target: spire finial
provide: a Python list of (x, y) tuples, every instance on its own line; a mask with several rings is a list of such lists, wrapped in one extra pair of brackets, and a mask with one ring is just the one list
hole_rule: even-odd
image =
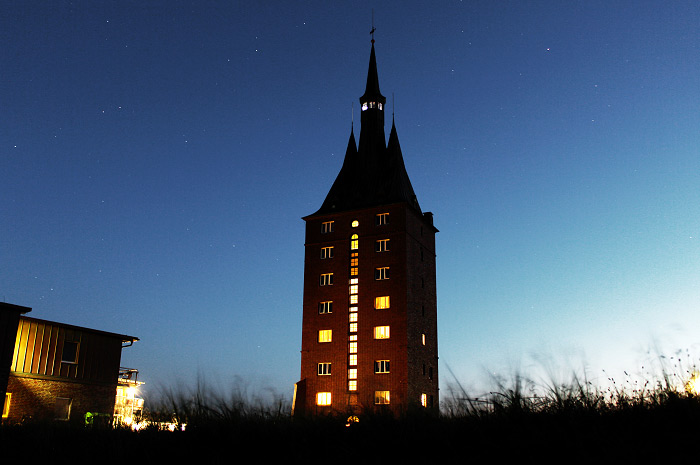
[(376, 28), (374, 26), (374, 11), (372, 8), (372, 27), (370, 32), (371, 38), (371, 43), (374, 44), (375, 42), (374, 37), (374, 33), (376, 30)]

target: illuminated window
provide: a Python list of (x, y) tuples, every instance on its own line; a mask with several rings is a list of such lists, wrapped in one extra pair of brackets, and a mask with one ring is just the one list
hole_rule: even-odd
[(322, 247), (321, 250), (321, 254), (320, 258), (323, 259), (333, 258), (333, 251), (334, 247), (330, 246), (328, 247)]
[(357, 294), (358, 292), (358, 285), (354, 284), (356, 285), (350, 285), (349, 288), (349, 293), (352, 294)]
[(72, 399), (70, 398), (57, 397), (55, 401), (54, 410), (54, 418), (58, 420), (69, 420), (72, 404)]
[(352, 333), (356, 333), (357, 331), (357, 323), (350, 323), (349, 328), (349, 332)]
[(351, 250), (357, 250), (359, 247), (359, 237), (356, 233), (351, 236), (351, 240), (350, 245)]
[(381, 110), (383, 109), (383, 105), (382, 103), (378, 103), (378, 109)]
[(377, 240), (375, 243), (375, 251), (378, 252), (385, 252), (390, 250), (389, 245), (389, 239), (380, 239), (382, 240)]
[(71, 341), (64, 341), (62, 354), (61, 358), (61, 362), (66, 363), (71, 363), (75, 364), (78, 360), (78, 356), (79, 342)]
[(354, 335), (350, 335), (349, 338), (350, 341), (357, 341), (358, 336), (355, 333)]
[(384, 280), (389, 279), (389, 267), (381, 267), (375, 269), (375, 280)]
[(422, 345), (424, 345), (425, 347), (426, 343), (426, 335), (424, 334), (421, 335)]
[(7, 418), (9, 415), (10, 406), (11, 402), (11, 393), (5, 393), (4, 405), (3, 407), (2, 414), (2, 418)]
[(325, 301), (323, 302), (319, 302), (318, 308), (318, 312), (319, 314), (332, 313), (332, 306), (333, 302), (331, 301)]
[(354, 294), (356, 295), (351, 295), (349, 301), (350, 304), (354, 305), (358, 303), (358, 295)]
[(363, 112), (364, 111), (368, 109), (368, 105), (365, 101), (365, 103), (363, 103), (361, 108)]
[(390, 335), (390, 327), (388, 326), (378, 326), (374, 327), (374, 338), (377, 339), (389, 339)]
[(321, 226), (321, 233), (324, 233), (322, 234), (333, 232), (334, 222), (335, 221), (329, 221), (327, 222), (323, 222)]
[(359, 226), (359, 222), (358, 220), (354, 220), (353, 222), (352, 220), (351, 227), (353, 227), (354, 228)]
[(331, 393), (329, 392), (319, 392), (317, 393), (316, 404), (319, 406), (327, 406), (331, 405)]
[(349, 357), (348, 365), (351, 366), (356, 366), (357, 364), (357, 355), (355, 354), (350, 354)]
[(384, 225), (388, 224), (389, 214), (390, 213), (381, 213), (376, 215), (376, 225)]
[(331, 363), (318, 363), (317, 374), (320, 375), (331, 375)]
[(390, 391), (375, 391), (375, 404), (389, 404), (390, 402)]
[(319, 330), (318, 335), (318, 342), (321, 343), (331, 342), (332, 340), (332, 330)]
[(358, 317), (358, 313), (354, 312), (350, 313), (349, 314), (349, 321), (352, 322), (357, 322)]
[(357, 352), (357, 342), (350, 342), (349, 344), (349, 348), (348, 352), (351, 354), (356, 354)]
[(427, 396), (424, 392), (423, 394), (422, 392), (420, 400), (421, 404), (423, 407), (427, 407)]
[(356, 312), (358, 311), (358, 307), (354, 306), (352, 307), (350, 307), (349, 310), (351, 312)]
[(379, 374), (382, 373), (389, 373), (390, 371), (390, 361), (388, 360), (378, 360), (374, 362), (374, 369), (375, 373)]
[(351, 391), (356, 391), (357, 389), (357, 380), (349, 380), (348, 383), (348, 390)]
[(386, 309), (390, 308), (390, 297), (388, 296), (383, 296), (379, 297), (375, 297), (375, 309)]
[(323, 286), (328, 286), (333, 285), (333, 273), (324, 273), (326, 274), (321, 274), (320, 279), (320, 285)]
[(353, 252), (351, 256), (350, 265), (352, 267), (357, 267), (358, 265), (358, 254), (357, 252)]
[(348, 369), (348, 379), (357, 379), (357, 369), (355, 368), (350, 368), (352, 369)]

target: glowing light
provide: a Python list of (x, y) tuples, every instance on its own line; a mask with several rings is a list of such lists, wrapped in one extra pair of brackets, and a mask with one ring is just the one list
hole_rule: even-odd
[(700, 373), (693, 373), (693, 374), (685, 386), (686, 392), (693, 395), (700, 395)]

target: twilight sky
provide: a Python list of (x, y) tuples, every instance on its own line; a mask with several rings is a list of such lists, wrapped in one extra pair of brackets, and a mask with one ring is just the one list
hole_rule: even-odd
[(663, 354), (679, 350), (696, 362), (700, 351), (700, 4), (696, 1), (396, 1), (392, 2), (172, 1), (122, 2), (9, 0), (0, 7), (0, 219), (0, 300), (33, 308), (30, 316), (136, 336), (142, 340), (123, 352), (122, 365), (139, 369), (147, 392), (192, 381), (200, 374), (224, 387), (239, 375), (255, 388), (270, 387), (290, 397), (299, 373), (305, 215), (316, 212), (340, 169), (355, 107), (365, 88), (373, 7), (380, 88), (394, 114), (406, 166), (422, 208), (436, 215), (440, 376), (443, 395), (454, 376), (476, 393), (489, 387), (487, 371), (508, 375), (516, 365), (529, 375), (551, 358), (564, 372), (586, 365), (594, 382), (621, 370), (640, 372), (655, 344)]

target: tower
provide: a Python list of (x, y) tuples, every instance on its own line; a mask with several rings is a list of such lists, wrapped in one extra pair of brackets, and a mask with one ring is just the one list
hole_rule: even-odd
[(386, 99), (380, 92), (373, 38), (365, 92), (360, 98), (361, 112), (361, 128), (358, 146), (352, 128), (342, 168), (319, 210), (303, 218), (306, 224), (301, 364), (301, 378), (294, 388), (294, 414), (359, 413), (370, 411), (388, 411), (398, 415), (414, 407), (438, 411), (438, 371), (435, 235), (432, 213), (422, 212), (406, 171), (393, 117), (388, 143), (385, 138), (384, 117)]

